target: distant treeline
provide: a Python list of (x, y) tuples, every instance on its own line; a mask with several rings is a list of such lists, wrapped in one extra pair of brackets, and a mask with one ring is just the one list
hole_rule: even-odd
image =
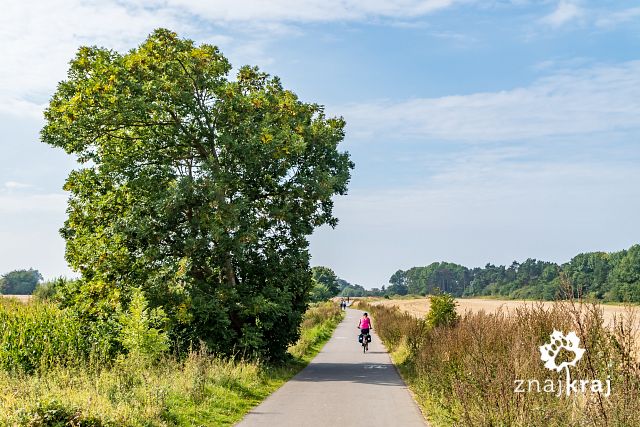
[(630, 249), (609, 253), (601, 252), (581, 253), (564, 264), (528, 259), (521, 263), (515, 261), (509, 266), (488, 264), (484, 267), (469, 268), (458, 264), (445, 262), (436, 262), (424, 267), (414, 267), (408, 270), (399, 270), (392, 275), (389, 281), (390, 285), (368, 291), (358, 285), (352, 285), (343, 280), (339, 280), (342, 296), (386, 295), (431, 294), (438, 289), (458, 297), (491, 296), (519, 299), (537, 299), (552, 300), (562, 295), (563, 281), (571, 285), (576, 296), (580, 296), (615, 302), (640, 302), (640, 245), (634, 245)]
[(33, 293), (39, 282), (43, 280), (42, 276), (38, 270), (30, 268), (30, 269), (15, 270), (0, 276), (0, 294), (28, 295)]

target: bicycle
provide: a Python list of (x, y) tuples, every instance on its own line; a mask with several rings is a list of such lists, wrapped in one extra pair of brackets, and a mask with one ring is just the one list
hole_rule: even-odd
[(363, 348), (363, 353), (366, 353), (368, 350), (368, 345), (371, 340), (370, 335), (371, 334), (367, 331), (366, 333), (362, 333), (360, 334), (362, 338), (361, 343), (361, 344)]

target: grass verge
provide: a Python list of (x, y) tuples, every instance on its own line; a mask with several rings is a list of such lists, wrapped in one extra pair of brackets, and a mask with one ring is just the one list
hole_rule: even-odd
[(37, 426), (223, 426), (235, 424), (251, 409), (302, 369), (322, 348), (343, 316), (336, 304), (326, 303), (311, 307), (305, 315), (299, 341), (288, 350), (292, 356), (290, 362), (280, 366), (269, 366), (256, 362), (220, 359), (204, 353), (193, 353), (183, 360), (166, 358), (160, 363), (145, 367), (134, 360), (121, 360), (108, 369), (82, 364), (76, 367), (60, 367), (48, 369), (44, 373), (28, 375), (0, 371), (0, 425)]

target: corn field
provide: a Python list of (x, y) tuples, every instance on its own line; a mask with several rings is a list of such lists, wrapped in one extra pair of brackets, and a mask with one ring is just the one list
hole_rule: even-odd
[(108, 341), (100, 337), (97, 327), (84, 325), (70, 313), (49, 303), (36, 303), (24, 304), (17, 301), (0, 299), (0, 369), (11, 372), (26, 372), (42, 371), (52, 366), (64, 366), (92, 360), (98, 363), (108, 351)]

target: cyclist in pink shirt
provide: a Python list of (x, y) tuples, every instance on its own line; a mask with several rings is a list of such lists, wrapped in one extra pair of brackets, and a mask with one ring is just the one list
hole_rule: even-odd
[(365, 312), (359, 322), (358, 328), (361, 330), (361, 335), (365, 335), (369, 334), (369, 330), (372, 329), (371, 319), (368, 317), (368, 313)]

